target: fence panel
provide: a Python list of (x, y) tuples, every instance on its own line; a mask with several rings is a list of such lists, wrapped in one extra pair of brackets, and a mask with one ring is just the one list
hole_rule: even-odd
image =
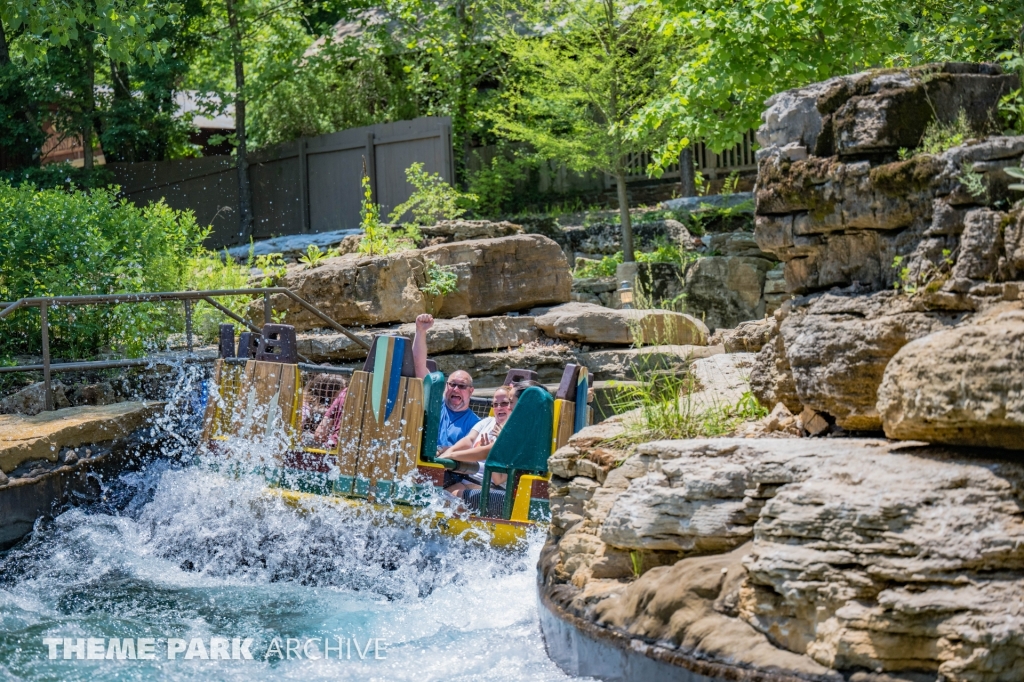
[(380, 204), (382, 217), (386, 218), (394, 208), (411, 196), (414, 189), (406, 180), (405, 169), (415, 162), (423, 163), (425, 172), (439, 174), (442, 179), (454, 184), (454, 172), (450, 126), (441, 129), (430, 119), (417, 119), (412, 121), (404, 121), (379, 126), (375, 134), (374, 159), (376, 183), (376, 200)]
[[(426, 171), (439, 174), (448, 182), (454, 181), (450, 118), (431, 117), (366, 127), (289, 142), (250, 154), (249, 176), (252, 189), (255, 238), (356, 228), (360, 221), (361, 181), (364, 163), (383, 216), (411, 195), (413, 188), (405, 180), (405, 169), (414, 162), (422, 162)], [(109, 164), (124, 195), (133, 202), (142, 205), (163, 198), (172, 208), (194, 210), (198, 223), (214, 227), (207, 244), (215, 248), (239, 243), (237, 176), (232, 156), (217, 156), (162, 162)]]
[(304, 231), (301, 209), (300, 164), (299, 152), (300, 140), (255, 153), (250, 160), (249, 176), (252, 185), (254, 226), (253, 238), (261, 239), (283, 234), (296, 234)]

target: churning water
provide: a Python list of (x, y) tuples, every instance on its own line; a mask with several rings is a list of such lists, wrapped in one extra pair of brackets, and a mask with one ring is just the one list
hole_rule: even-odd
[[(386, 524), (343, 505), (321, 504), (300, 512), (266, 491), (262, 477), (232, 477), (197, 463), (181, 464), (173, 458), (160, 458), (107, 484), (102, 503), (71, 509), (38, 527), (30, 538), (0, 555), (0, 679), (61, 680), (213, 679), (494, 680), (553, 680), (566, 678), (545, 655), (537, 620), (536, 565), (543, 536), (538, 532), (525, 552), (509, 553), (442, 536), (414, 525)], [(147, 638), (155, 640), (152, 660), (122, 658), (129, 639), (139, 655)], [(169, 648), (181, 647), (170, 661)]]

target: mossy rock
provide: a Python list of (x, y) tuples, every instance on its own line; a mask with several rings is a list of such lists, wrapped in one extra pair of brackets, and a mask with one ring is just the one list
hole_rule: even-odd
[(926, 190), (943, 168), (942, 162), (934, 156), (928, 155), (919, 155), (907, 160), (885, 164), (871, 169), (870, 178), (873, 186), (887, 196), (898, 197)]

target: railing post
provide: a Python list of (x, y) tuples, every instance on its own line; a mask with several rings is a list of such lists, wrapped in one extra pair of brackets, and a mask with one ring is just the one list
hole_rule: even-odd
[(272, 319), (271, 314), (271, 301), (270, 296), (268, 292), (263, 293), (264, 304), (263, 308), (264, 314), (264, 324), (270, 324)]
[(193, 349), (193, 340), (192, 327), (193, 323), (192, 314), (192, 302), (189, 298), (183, 301), (185, 309), (185, 326), (186, 336), (187, 352), (192, 355)]
[(43, 363), (44, 405), (44, 411), (54, 411), (54, 405), (51, 384), (50, 359), (48, 327), (48, 304), (44, 302), (40, 304), (41, 336)]

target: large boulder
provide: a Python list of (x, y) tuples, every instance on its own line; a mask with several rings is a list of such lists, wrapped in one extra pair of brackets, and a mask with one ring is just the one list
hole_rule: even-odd
[(689, 315), (665, 310), (617, 310), (590, 303), (571, 302), (551, 309), (535, 318), (535, 325), (549, 337), (576, 341), (586, 344), (630, 345), (634, 344), (705, 345), (708, 337), (707, 326)]
[(700, 315), (709, 329), (732, 328), (745, 321), (763, 318), (765, 313), (763, 293), (767, 273), (774, 265), (774, 261), (754, 256), (709, 256), (698, 259), (687, 269), (683, 288), (687, 310)]
[(905, 345), (887, 365), (878, 393), (878, 408), (886, 434), (893, 438), (1024, 450), (1024, 312), (1019, 305), (1006, 304), (954, 328), (941, 330)]
[(665, 372), (680, 373), (685, 372), (694, 361), (723, 353), (723, 346), (689, 345), (654, 345), (637, 348), (605, 349), (578, 353), (576, 357), (579, 364), (586, 366), (595, 380), (637, 380), (648, 376), (653, 372)]
[[(571, 276), (565, 256), (556, 243), (539, 235), (515, 235), (500, 238), (445, 244), (383, 256), (363, 256), (354, 254), (328, 259), (316, 268), (291, 267), (279, 282), (341, 324), (374, 326), (396, 322), (410, 322), (430, 307), (438, 317), (481, 316), (529, 308), (534, 306), (567, 302), (570, 298)], [(458, 290), (440, 300), (428, 300), (420, 289), (425, 283), (425, 263), (428, 259), (445, 266), (451, 266), (458, 276)], [(286, 321), (300, 331), (326, 326), (322, 320), (283, 295), (274, 295), (272, 302), (275, 310), (287, 312)], [(256, 301), (250, 309), (250, 315), (262, 320), (262, 302)]]
[[(878, 389), (888, 361), (907, 343), (954, 324), (962, 319), (962, 315), (920, 310), (913, 301), (894, 292), (882, 292), (869, 296), (819, 295), (808, 305), (793, 312), (781, 323), (782, 344), (800, 405), (834, 416), (841, 427), (851, 430), (881, 430), (881, 419), (876, 407)], [(795, 406), (778, 396), (791, 410)]]
[(440, 245), (424, 249), (420, 253), (422, 258), (432, 260), (440, 265), (453, 267), (459, 278), (458, 290), (444, 298), (439, 311), (440, 317), (455, 317), (460, 315), (481, 316), (528, 309), (537, 306), (569, 302), (572, 278), (567, 260), (556, 242), (539, 235), (515, 235), (506, 237)]

